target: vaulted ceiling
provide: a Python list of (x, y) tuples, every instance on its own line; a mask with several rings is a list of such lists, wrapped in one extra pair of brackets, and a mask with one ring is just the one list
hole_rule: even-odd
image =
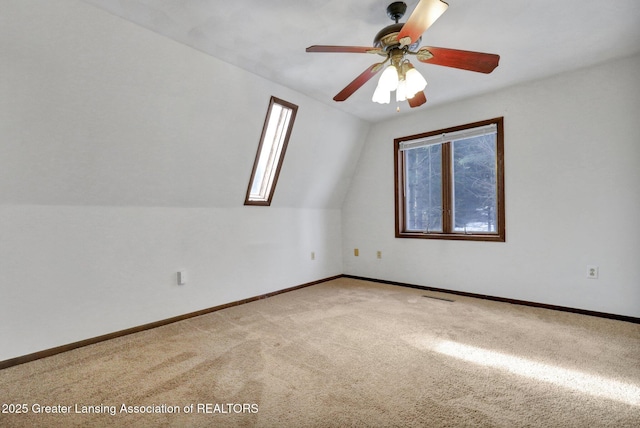
[[(385, 15), (390, 0), (271, 0), (237, 0), (226, 2), (207, 0), (83, 0), (150, 30), (324, 102), (369, 121), (381, 120), (396, 115), (396, 103), (381, 105), (370, 102), (377, 78), (372, 79), (346, 101), (337, 104), (331, 99), (355, 77), (380, 58), (376, 54), (306, 53), (305, 48), (313, 44), (369, 46), (378, 31), (393, 22)], [(636, 0), (538, 0), (525, 2), (509, 0), (448, 0), (449, 8), (423, 36), (422, 45), (495, 53), (501, 56), (499, 67), (489, 75), (413, 62), (429, 82), (426, 91), (428, 101), (421, 109), (528, 81), (626, 56), (640, 51), (640, 3)], [(407, 0), (407, 13), (401, 22), (405, 22), (419, 0)], [(410, 110), (406, 103), (401, 103), (401, 115)], [(226, 76), (212, 76), (223, 80)]]

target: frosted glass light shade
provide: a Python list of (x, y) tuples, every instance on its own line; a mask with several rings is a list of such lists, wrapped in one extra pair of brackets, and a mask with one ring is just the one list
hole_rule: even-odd
[(396, 90), (396, 101), (399, 102), (404, 101), (408, 98), (406, 90), (407, 92), (406, 82), (405, 80), (401, 80), (398, 85), (397, 89)]
[(390, 103), (390, 91), (378, 85), (372, 97), (372, 101), (381, 104), (386, 104)]
[(406, 94), (407, 98), (411, 98), (417, 93), (424, 90), (427, 84), (427, 83), (423, 76), (414, 68), (410, 68), (405, 74), (406, 90)]
[(383, 72), (380, 78), (378, 83), (378, 87), (386, 89), (388, 91), (392, 91), (397, 89), (398, 83), (398, 71), (394, 65), (389, 65)]

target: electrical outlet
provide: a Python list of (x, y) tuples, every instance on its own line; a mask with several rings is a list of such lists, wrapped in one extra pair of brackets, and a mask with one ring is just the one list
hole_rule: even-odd
[(599, 267), (595, 265), (587, 265), (587, 278), (592, 279), (598, 279), (599, 273)]
[(382, 258), (382, 253), (381, 251), (377, 251), (377, 258), (380, 259)]
[(177, 272), (177, 284), (180, 285), (185, 285), (187, 282), (187, 275), (186, 271), (182, 270)]
[(315, 252), (312, 251), (311, 254), (311, 260), (315, 260)]
[(359, 255), (359, 250), (360, 249), (356, 248), (354, 250), (354, 256), (358, 257)]

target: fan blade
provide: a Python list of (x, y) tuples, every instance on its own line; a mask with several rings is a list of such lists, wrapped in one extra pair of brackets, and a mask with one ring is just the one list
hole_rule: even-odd
[(424, 91), (421, 91), (417, 93), (413, 97), (407, 100), (411, 108), (414, 108), (426, 103), (427, 100)]
[(351, 95), (368, 81), (379, 72), (382, 68), (383, 63), (375, 63), (367, 69), (357, 77), (333, 98), (337, 102), (343, 101), (350, 97)]
[(493, 54), (436, 47), (427, 46), (420, 49), (417, 53), (417, 59), (422, 62), (432, 64), (478, 72), (487, 74), (492, 72), (498, 65), (500, 55)]
[(369, 47), (347, 46), (316, 45), (306, 48), (306, 52), (315, 52), (338, 53), (380, 53), (382, 50), (379, 48)]
[(398, 40), (402, 46), (408, 46), (416, 42), (421, 36), (448, 8), (448, 4), (441, 0), (420, 0), (420, 1), (401, 30), (398, 35)]

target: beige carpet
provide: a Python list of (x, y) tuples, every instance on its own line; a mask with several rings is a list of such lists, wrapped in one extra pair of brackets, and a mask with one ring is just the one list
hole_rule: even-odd
[[(76, 350), (0, 371), (0, 399), (4, 411), (28, 410), (26, 414), (0, 413), (0, 427), (64, 426), (164, 426), (187, 427), (207, 426), (314, 427), (447, 427), (470, 426), (521, 427), (640, 427), (640, 325), (343, 278)], [(455, 302), (427, 298), (422, 295), (449, 298)]]

